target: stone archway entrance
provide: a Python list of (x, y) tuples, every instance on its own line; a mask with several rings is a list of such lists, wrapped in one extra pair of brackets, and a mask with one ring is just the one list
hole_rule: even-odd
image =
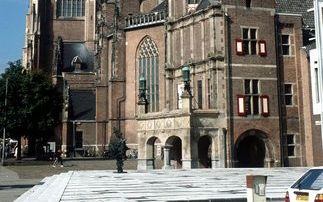
[(166, 145), (170, 145), (171, 146), (170, 149), (169, 157), (171, 162), (171, 165), (174, 166), (175, 170), (177, 168), (182, 168), (182, 141), (179, 137), (175, 136), (172, 136), (168, 138), (166, 142)]
[(266, 147), (264, 139), (266, 138), (265, 134), (260, 131), (257, 131), (253, 130), (242, 134), (236, 144), (235, 149), (236, 159), (237, 163), (237, 167), (265, 167)]
[(146, 153), (147, 159), (147, 168), (150, 169), (157, 169), (162, 167), (162, 162), (161, 141), (156, 137), (152, 137), (148, 139), (146, 146), (146, 150), (147, 154)]
[(202, 168), (210, 168), (212, 167), (211, 163), (212, 147), (212, 140), (210, 136), (201, 136), (198, 142), (198, 149), (199, 167)]

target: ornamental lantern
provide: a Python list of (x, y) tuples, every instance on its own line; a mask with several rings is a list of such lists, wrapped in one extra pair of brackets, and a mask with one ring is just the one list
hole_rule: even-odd
[(139, 99), (142, 100), (146, 100), (146, 92), (145, 94), (146, 88), (146, 79), (141, 75), (139, 79)]
[(190, 91), (190, 70), (189, 66), (185, 66), (187, 65), (183, 66), (182, 71), (182, 75), (184, 83), (184, 89), (188, 91), (189, 93)]

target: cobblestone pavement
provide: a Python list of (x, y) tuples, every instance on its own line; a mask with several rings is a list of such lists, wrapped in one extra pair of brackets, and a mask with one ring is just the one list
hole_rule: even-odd
[(268, 175), (266, 192), (268, 201), (282, 201), (287, 187), (297, 179), (308, 168), (288, 168), (254, 169), (232, 168), (230, 169), (205, 169), (183, 170), (156, 170), (145, 172), (135, 171), (119, 174), (112, 171), (103, 170), (87, 171), (71, 171), (46, 178), (42, 181), (42, 185), (38, 185), (29, 190), (16, 200), (17, 202), (26, 201), (45, 201), (49, 199), (52, 201), (70, 201), (152, 201), (246, 201), (246, 188), (245, 183), (246, 175)]

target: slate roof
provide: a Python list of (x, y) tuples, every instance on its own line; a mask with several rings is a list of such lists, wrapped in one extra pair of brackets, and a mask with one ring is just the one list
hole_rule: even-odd
[(163, 1), (154, 8), (153, 9), (151, 12), (159, 12), (166, 11), (167, 6), (166, 1), (167, 0)]
[(200, 10), (204, 9), (211, 5), (220, 4), (220, 1), (218, 0), (202, 0), (199, 4), (196, 9), (197, 11)]
[(276, 0), (276, 12), (279, 13), (302, 14), (303, 18), (304, 25), (309, 27), (314, 28), (314, 12), (307, 12), (308, 9), (313, 8), (313, 0)]
[(82, 71), (89, 72), (93, 71), (94, 69), (94, 53), (87, 49), (87, 48), (84, 43), (68, 43), (64, 42), (63, 49), (63, 62), (64, 68), (63, 66), (63, 71), (73, 71), (74, 67), (72, 65), (72, 61), (77, 55), (82, 62)]
[(95, 91), (89, 90), (70, 90), (70, 94), (71, 114), (71, 119), (74, 120), (95, 120), (95, 110), (96, 106), (95, 97)]

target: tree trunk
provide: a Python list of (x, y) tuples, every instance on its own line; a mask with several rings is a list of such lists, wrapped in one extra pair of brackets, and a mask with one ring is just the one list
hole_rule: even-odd
[(21, 160), (21, 137), (18, 137), (17, 153), (16, 161), (17, 160)]
[(30, 156), (34, 156), (36, 153), (36, 148), (35, 150), (36, 146), (36, 141), (34, 137), (30, 136), (28, 138), (28, 155)]

